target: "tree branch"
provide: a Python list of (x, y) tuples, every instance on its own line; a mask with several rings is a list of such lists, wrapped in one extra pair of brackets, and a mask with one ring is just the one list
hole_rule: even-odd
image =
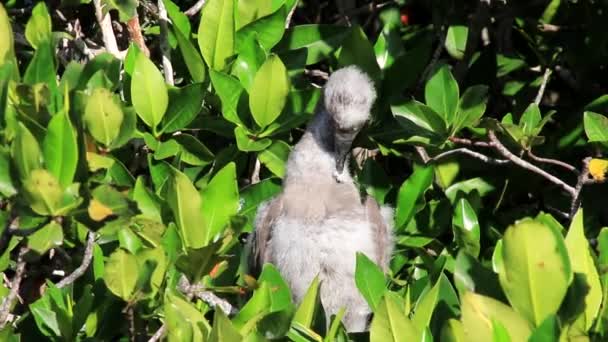
[(543, 76), (542, 82), (540, 86), (536, 97), (534, 103), (538, 106), (542, 100), (549, 78), (551, 74), (551, 70), (550, 68), (546, 68), (544, 73)]
[(519, 166), (543, 177), (553, 183), (559, 186), (574, 198), (576, 190), (571, 186), (567, 184), (563, 181), (534, 165), (522, 159), (514, 154), (510, 151), (500, 142), (496, 136), (495, 132), (492, 130), (488, 130), (488, 135), (491, 142), (493, 146), (501, 155), (515, 164)]
[(95, 238), (95, 232), (89, 231), (87, 236), (87, 240), (82, 262), (80, 266), (75, 269), (71, 274), (64, 278), (58, 283), (56, 285), (59, 289), (67, 286), (73, 283), (85, 273), (89, 266), (91, 262), (93, 254), (93, 250)]
[(184, 12), (187, 16), (193, 16), (199, 12), (205, 4), (206, 0), (198, 0), (194, 5)]
[(101, 0), (92, 0), (95, 8), (95, 14), (97, 21), (100, 26), (102, 37), (106, 50), (117, 58), (122, 59), (124, 54), (119, 50), (113, 30), (111, 20), (109, 13), (104, 15), (102, 7)]
[(506, 159), (499, 159), (491, 157), (485, 155), (469, 149), (467, 148), (458, 148), (456, 149), (450, 150), (439, 154), (430, 159), (429, 162), (435, 162), (439, 160), (453, 155), (462, 154), (468, 155), (472, 157), (480, 160), (486, 163), (496, 165), (504, 165), (510, 163), (510, 160)]
[(142, 34), (138, 15), (137, 14), (127, 21), (127, 29), (129, 33), (130, 38), (139, 48), (148, 58), (150, 56), (150, 52), (145, 43), (144, 38)]
[(25, 271), (26, 263), (23, 259), (24, 255), (30, 250), (26, 247), (21, 247), (18, 257), (16, 271), (10, 286), (10, 290), (9, 294), (5, 297), (0, 307), (0, 329), (4, 328), (8, 322), (9, 315), (11, 310), (11, 308), (17, 298), (20, 285)]
[(540, 157), (535, 155), (531, 150), (528, 150), (527, 153), (529, 157), (533, 160), (537, 162), (556, 165), (568, 170), (578, 175), (580, 172), (573, 166), (569, 164), (559, 160), (547, 158)]
[(173, 86), (174, 84), (173, 68), (171, 62), (171, 52), (168, 41), (168, 25), (167, 27), (168, 18), (167, 11), (164, 4), (164, 0), (158, 0), (158, 9), (160, 29), (160, 47), (162, 55), (163, 70), (166, 84)]

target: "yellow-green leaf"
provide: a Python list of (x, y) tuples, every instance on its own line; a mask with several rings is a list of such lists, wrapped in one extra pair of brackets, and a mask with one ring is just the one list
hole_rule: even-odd
[(92, 92), (87, 101), (83, 118), (90, 134), (96, 141), (108, 147), (118, 135), (124, 118), (124, 114), (118, 98), (108, 90), (104, 88), (95, 88)]
[(370, 329), (370, 342), (389, 342), (420, 341), (421, 333), (417, 330), (412, 322), (407, 318), (402, 305), (403, 300), (395, 293), (391, 292), (387, 292), (380, 303), (374, 315)]
[(26, 25), (25, 32), (26, 39), (35, 49), (42, 43), (51, 41), (51, 19), (46, 6), (44, 2), (38, 2), (32, 10), (31, 16)]
[(226, 66), (228, 58), (234, 55), (235, 41), (235, 0), (208, 0), (203, 8), (198, 33), (198, 41), (199, 47), (205, 61), (209, 67), (215, 70), (222, 70)]
[(103, 277), (107, 287), (112, 293), (126, 301), (128, 301), (135, 288), (138, 276), (138, 266), (136, 257), (122, 249), (118, 249), (111, 254), (104, 267), (104, 275)]
[(2, 65), (6, 62), (14, 60), (14, 44), (12, 28), (4, 5), (0, 2), (0, 65)]
[(173, 170), (173, 175), (169, 178), (166, 199), (173, 213), (174, 218), (179, 230), (182, 240), (186, 247), (195, 248), (200, 248), (206, 245), (208, 241), (208, 231), (206, 228), (205, 219), (202, 214), (201, 205), (201, 197), (194, 186), (186, 175), (177, 170)]
[(21, 179), (27, 179), (32, 171), (41, 167), (42, 163), (42, 155), (37, 141), (30, 131), (23, 124), (19, 123), (16, 137), (12, 144), (11, 155)]
[(261, 127), (265, 127), (272, 123), (281, 113), (285, 105), (289, 91), (289, 80), (285, 66), (279, 57), (275, 55), (271, 55), (264, 63), (257, 72), (250, 92), (249, 101), (249, 105), (255, 121)]
[(33, 211), (41, 215), (53, 215), (56, 211), (60, 207), (63, 193), (57, 179), (49, 172), (43, 169), (37, 169), (31, 171), (28, 178), (25, 181), (23, 185), (25, 198)]
[(168, 106), (168, 93), (163, 76), (154, 64), (143, 53), (137, 54), (131, 82), (131, 96), (133, 105), (138, 115), (146, 125), (154, 129), (161, 121), (165, 113)]
[(72, 125), (68, 116), (64, 113), (59, 113), (52, 118), (47, 129), (47, 133), (43, 142), (43, 149), (46, 168), (57, 178), (60, 184), (64, 188), (71, 184), (76, 171), (78, 156), (78, 149), (76, 137), (76, 133)]

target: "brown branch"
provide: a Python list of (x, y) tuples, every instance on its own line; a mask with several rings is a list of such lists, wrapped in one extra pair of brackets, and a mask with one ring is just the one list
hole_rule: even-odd
[(504, 165), (510, 163), (511, 161), (507, 159), (499, 159), (491, 157), (485, 155), (469, 149), (467, 148), (458, 148), (456, 149), (450, 150), (439, 154), (430, 159), (429, 162), (435, 162), (450, 156), (461, 154), (464, 154), (480, 160), (486, 163), (496, 165)]
[(108, 12), (104, 15), (102, 7), (101, 0), (92, 0), (95, 8), (95, 14), (97, 21), (100, 26), (102, 37), (106, 50), (113, 55), (120, 59), (124, 58), (124, 54), (119, 50), (114, 33), (112, 26), (111, 18)]
[(198, 0), (194, 5), (184, 12), (187, 16), (193, 16), (199, 12), (203, 7), (206, 1), (207, 0)]
[(150, 53), (145, 43), (144, 38), (142, 34), (138, 15), (137, 14), (127, 21), (127, 29), (129, 33), (130, 38), (146, 56), (150, 57)]
[(171, 52), (168, 41), (168, 18), (167, 11), (164, 4), (164, 0), (158, 0), (158, 9), (160, 29), (160, 47), (162, 55), (163, 70), (166, 84), (173, 86), (174, 84), (173, 68), (171, 62)]
[(451, 142), (463, 145), (473, 146), (486, 147), (492, 147), (491, 143), (482, 141), (475, 141), (468, 139), (455, 137), (451, 137), (447, 139), (451, 141)]
[(166, 326), (164, 323), (147, 342), (155, 342), (160, 341), (161, 337), (162, 338), (166, 331)]
[(536, 97), (534, 102), (536, 105), (540, 105), (550, 76), (551, 74), (551, 70), (550, 68), (546, 68), (544, 73), (543, 76), (542, 82), (540, 86)]
[(492, 130), (488, 130), (488, 135), (491, 142), (493, 146), (501, 155), (515, 164), (536, 174), (559, 186), (573, 197), (575, 196), (576, 189), (571, 186), (565, 183), (565, 182), (534, 165), (522, 159), (514, 154), (510, 151), (500, 142), (496, 136), (495, 132)]
[(24, 255), (30, 250), (26, 247), (21, 247), (18, 257), (16, 271), (10, 286), (10, 290), (9, 294), (5, 297), (0, 307), (0, 329), (4, 328), (8, 322), (10, 312), (13, 305), (18, 296), (19, 288), (25, 271), (26, 263), (23, 259)]
[(530, 158), (535, 161), (540, 163), (551, 164), (561, 167), (578, 175), (580, 172), (573, 166), (569, 164), (559, 160), (547, 158), (540, 157), (535, 155), (531, 150), (528, 150), (527, 153)]
[(87, 236), (87, 240), (82, 262), (80, 266), (75, 269), (72, 273), (64, 278), (58, 283), (56, 285), (59, 289), (67, 286), (73, 283), (85, 273), (89, 266), (91, 262), (93, 254), (93, 250), (95, 238), (95, 232), (89, 231)]
[(431, 159), (428, 154), (425, 148), (421, 146), (415, 146), (415, 149), (418, 154), (424, 163), (427, 164)]

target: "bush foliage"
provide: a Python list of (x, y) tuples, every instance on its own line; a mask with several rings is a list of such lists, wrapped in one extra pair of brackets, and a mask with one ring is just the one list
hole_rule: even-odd
[[(145, 340), (162, 337), (172, 341), (261, 341), (271, 339), (302, 341), (535, 341), (606, 340), (608, 333), (608, 238), (605, 177), (608, 161), (601, 158), (608, 149), (608, 89), (605, 82), (608, 51), (608, 3), (604, 1), (516, 1), (402, 0), (389, 2), (284, 0), (207, 0), (201, 11), (193, 1), (149, 0), (68, 0), (41, 2), (10, 0), (0, 5), (0, 265), (4, 280), (0, 283), (0, 340), (7, 341)], [(351, 166), (361, 191), (395, 208), (396, 251), (386, 275), (362, 253), (357, 258), (356, 284), (374, 312), (369, 333), (347, 335), (338, 316), (324, 318), (318, 302), (319, 281), (312, 282), (303, 303), (292, 304), (288, 287), (274, 267), (267, 263), (258, 279), (246, 274), (241, 255), (258, 205), (279, 192), (288, 154), (317, 107), (323, 83), (332, 71), (354, 63), (370, 75), (379, 93), (372, 120), (358, 136)]]

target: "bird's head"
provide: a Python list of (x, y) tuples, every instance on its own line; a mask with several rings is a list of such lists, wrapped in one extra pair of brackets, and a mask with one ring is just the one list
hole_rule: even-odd
[(335, 71), (329, 78), (324, 90), (324, 103), (325, 109), (329, 116), (329, 120), (331, 127), (331, 134), (333, 135), (336, 166), (336, 179), (340, 180), (339, 176), (344, 173), (345, 162), (353, 141), (366, 122), (370, 119), (370, 114), (371, 108), (376, 98), (376, 92), (373, 83), (369, 77), (357, 67), (353, 66), (349, 66)]

